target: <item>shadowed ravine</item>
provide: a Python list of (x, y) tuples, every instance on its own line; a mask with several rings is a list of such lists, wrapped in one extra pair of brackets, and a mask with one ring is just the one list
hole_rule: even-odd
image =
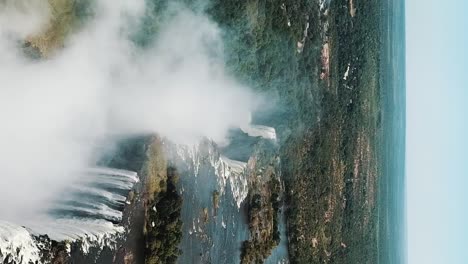
[[(401, 17), (404, 13), (402, 1), (324, 0), (307, 1), (299, 0), (218, 0), (142, 1), (145, 10), (134, 17), (138, 23), (121, 14), (131, 9), (108, 0), (97, 1), (109, 9), (99, 14), (88, 0), (49, 0), (56, 12), (49, 29), (42, 35), (25, 39), (21, 50), (30, 61), (54, 62), (54, 51), (68, 59), (66, 38), (102, 19), (102, 31), (116, 34), (110, 42), (99, 32), (82, 47), (85, 52), (104, 47), (84, 60), (86, 67), (103, 62), (104, 73), (97, 67), (86, 73), (98, 79), (96, 89), (105, 83), (115, 87), (97, 92), (98, 97), (111, 98), (110, 107), (86, 113), (91, 116), (110, 116), (111, 127), (90, 167), (74, 172), (79, 175), (48, 204), (41, 217), (14, 223), (0, 222), (0, 264), (53, 263), (94, 264), (111, 263), (125, 264), (206, 263), (220, 264), (281, 263), (343, 263), (382, 264), (403, 262), (404, 151), (404, 49)], [(256, 109), (247, 102), (258, 98)], [(77, 81), (86, 78), (77, 70), (77, 77)], [(94, 60), (98, 53), (103, 53), (103, 59)], [(88, 87), (86, 82), (78, 91)]]

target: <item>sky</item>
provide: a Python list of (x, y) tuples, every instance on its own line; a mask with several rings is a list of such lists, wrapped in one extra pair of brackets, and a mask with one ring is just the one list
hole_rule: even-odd
[(468, 17), (466, 13), (468, 6), (468, 1), (460, 0), (437, 1), (433, 0), (407, 0), (406, 6), (407, 124), (407, 155), (406, 159), (407, 177), (408, 261), (411, 264), (468, 264), (468, 145), (468, 51)]

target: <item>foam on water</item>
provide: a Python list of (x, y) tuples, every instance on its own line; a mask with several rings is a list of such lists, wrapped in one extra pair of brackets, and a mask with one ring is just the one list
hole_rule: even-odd
[(248, 195), (248, 186), (246, 170), (247, 163), (239, 161), (232, 160), (224, 156), (220, 156), (218, 160), (213, 160), (211, 164), (215, 168), (215, 172), (218, 177), (218, 181), (220, 185), (222, 190), (226, 187), (228, 180), (231, 187), (231, 191), (233, 195), (239, 209), (242, 203)]
[(241, 127), (241, 130), (245, 133), (252, 137), (261, 137), (265, 139), (276, 140), (277, 137), (275, 128), (261, 125), (256, 125), (250, 124), (249, 126)]
[(196, 145), (189, 146), (185, 145), (176, 145), (176, 151), (177, 155), (191, 170), (195, 172), (195, 177), (197, 177), (201, 164), (207, 162), (213, 168), (214, 172), (217, 177), (220, 192), (221, 196), (224, 192), (228, 182), (237, 205), (239, 208), (241, 204), (247, 196), (248, 192), (247, 180), (245, 171), (246, 167), (246, 163), (240, 161), (232, 160), (222, 155), (218, 152), (216, 144), (210, 141), (204, 141)]
[(0, 261), (7, 259), (16, 263), (23, 263), (34, 262), (39, 259), (39, 249), (37, 243), (32, 236), (46, 235), (55, 241), (66, 241), (70, 242), (80, 240), (83, 253), (88, 254), (90, 247), (113, 246), (118, 235), (124, 233), (124, 228), (118, 224), (121, 220), (127, 194), (139, 180), (136, 172), (106, 168), (90, 168), (83, 171), (83, 175), (78, 181), (71, 184), (50, 206), (44, 213), (33, 220), (24, 220), (18, 225), (0, 221)]
[(27, 263), (30, 261), (34, 262), (39, 261), (39, 249), (36, 247), (35, 242), (28, 231), (24, 228), (8, 222), (0, 221), (0, 260), (3, 264), (6, 259), (6, 263), (12, 263), (10, 262), (21, 263)]
[[(209, 162), (214, 171), (218, 181), (219, 189), (221, 195), (225, 192), (225, 188), (229, 185), (238, 209), (248, 194), (248, 185), (246, 167), (247, 169), (247, 163), (241, 161), (230, 159), (228, 157), (221, 155), (215, 143), (211, 141), (202, 141), (201, 143), (194, 145), (176, 145), (176, 154), (195, 174), (195, 178), (199, 173), (200, 167), (203, 162)], [(277, 138), (275, 129), (271, 127), (260, 125), (250, 124), (247, 126), (240, 129), (251, 137), (259, 137), (270, 140), (275, 141)]]

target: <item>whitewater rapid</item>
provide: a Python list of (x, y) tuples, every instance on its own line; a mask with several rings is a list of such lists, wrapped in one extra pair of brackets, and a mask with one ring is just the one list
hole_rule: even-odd
[(128, 193), (139, 180), (137, 172), (100, 167), (88, 168), (80, 172), (81, 177), (64, 190), (59, 195), (43, 214), (31, 220), (24, 219), (19, 224), (0, 221), (0, 262), (7, 260), (7, 262), (22, 263), (37, 262), (41, 245), (33, 238), (42, 235), (46, 235), (52, 240), (69, 242), (81, 241), (82, 251), (86, 255), (91, 247), (115, 246), (116, 238), (126, 230), (119, 224), (122, 219), (122, 212), (127, 201)]

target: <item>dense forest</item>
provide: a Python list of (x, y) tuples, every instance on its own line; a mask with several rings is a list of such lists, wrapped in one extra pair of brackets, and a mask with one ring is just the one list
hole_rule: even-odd
[(278, 97), (277, 111), (270, 116), (257, 116), (259, 121), (275, 127), (280, 135), (281, 147), (282, 172), (286, 187), (288, 209), (287, 216), (291, 263), (375, 263), (377, 258), (376, 217), (376, 202), (378, 176), (380, 119), (379, 57), (380, 43), (380, 1), (331, 1), (330, 6), (320, 7), (319, 1), (215, 1), (209, 13), (228, 32), (225, 40), (228, 65), (234, 73), (260, 91), (267, 92)]
[[(278, 153), (281, 163), (278, 182), (272, 175), (264, 185), (253, 183), (247, 199), (251, 239), (243, 243), (242, 263), (262, 262), (279, 242), (277, 231), (278, 190), (284, 181), (289, 255), (291, 263), (377, 263), (377, 231), (376, 206), (379, 166), (379, 134), (381, 130), (381, 110), (379, 78), (381, 0), (368, 1), (246, 0), (213, 0), (201, 6), (200, 1), (184, 0), (184, 6), (205, 13), (223, 29), (224, 49), (227, 69), (240, 81), (274, 102), (269, 111), (254, 113), (253, 123), (275, 127), (278, 137)], [(176, 191), (177, 171), (168, 165), (163, 153), (160, 139), (149, 136), (122, 141), (120, 150), (112, 157), (102, 160), (103, 164), (136, 171), (143, 174), (145, 187), (138, 194), (145, 203), (143, 238), (146, 263), (176, 263), (180, 250), (178, 246), (182, 236), (180, 214), (182, 199)], [(65, 36), (80, 26), (92, 13), (91, 1), (86, 0), (54, 1), (57, 13), (50, 29), (44, 35), (28, 39), (23, 48), (32, 55), (49, 56), (53, 50), (61, 47)], [(167, 11), (171, 0), (147, 0), (148, 11), (142, 19), (142, 27), (132, 37), (136, 45), (144, 49), (156, 37), (163, 20), (172, 14)], [(272, 227), (263, 241), (252, 236), (257, 226)], [(269, 193), (258, 191), (267, 186)], [(215, 194), (213, 204), (220, 198)]]
[(179, 177), (175, 168), (169, 166), (167, 174), (167, 183), (166, 190), (157, 193), (155, 200), (149, 205), (149, 208), (146, 231), (146, 263), (151, 264), (168, 263), (166, 264), (176, 263), (178, 255), (180, 255), (180, 249), (178, 248), (182, 235), (182, 222), (180, 218), (182, 199), (175, 188)]

